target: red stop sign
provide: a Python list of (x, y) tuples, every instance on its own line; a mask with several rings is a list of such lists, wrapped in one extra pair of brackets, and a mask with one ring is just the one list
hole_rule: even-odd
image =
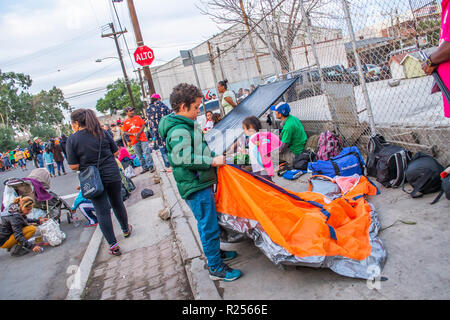
[(147, 66), (151, 65), (154, 60), (154, 55), (153, 50), (146, 46), (141, 46), (136, 49), (136, 50), (134, 54), (135, 59), (136, 63), (137, 63), (142, 66)]

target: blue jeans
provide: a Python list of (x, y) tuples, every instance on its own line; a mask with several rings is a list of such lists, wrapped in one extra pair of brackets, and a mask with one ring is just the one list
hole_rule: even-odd
[(168, 155), (166, 147), (162, 146), (159, 147), (164, 163), (165, 167), (168, 168), (170, 167), (170, 164), (168, 159)]
[(37, 157), (38, 163), (40, 168), (43, 168), (44, 167), (43, 156), (42, 154), (38, 154)]
[(47, 164), (47, 169), (51, 175), (52, 174), (55, 175), (55, 169), (53, 164)]
[[(142, 141), (138, 141), (134, 146), (133, 144), (133, 149), (135, 152), (143, 169), (153, 169), (154, 166), (152, 157), (151, 156), (151, 151), (147, 141), (143, 142)], [(143, 154), (145, 154), (145, 158), (144, 159)]]
[(218, 267), (222, 262), (220, 251), (220, 232), (218, 222), (218, 220), (212, 187), (210, 187), (194, 193), (189, 196), (185, 201), (191, 209), (197, 221), (197, 225), (204, 253), (208, 261), (208, 267)]
[(60, 174), (62, 168), (62, 172), (65, 173), (64, 161), (56, 161), (57, 166), (58, 174)]

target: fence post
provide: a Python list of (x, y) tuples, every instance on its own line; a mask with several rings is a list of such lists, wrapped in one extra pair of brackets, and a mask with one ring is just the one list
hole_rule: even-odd
[(242, 81), (243, 77), (244, 78), (241, 65), (239, 61), (239, 56), (238, 54), (236, 45), (234, 46), (233, 47), (234, 62), (237, 73), (238, 71), (239, 73), (239, 81)]
[[(305, 18), (306, 24), (306, 30), (308, 37), (308, 41), (310, 42), (311, 46), (311, 50), (313, 54), (316, 66), (317, 66), (320, 78), (322, 90), (324, 95), (325, 95), (326, 102), (333, 120), (334, 117), (333, 114), (333, 109), (331, 108), (327, 90), (324, 79), (319, 60), (315, 44), (312, 36), (311, 29), (311, 24), (309, 16), (306, 13), (304, 6), (304, 1), (302, 0), (300, 1), (301, 13), (304, 20)], [(337, 126), (333, 121), (333, 125), (336, 132), (337, 130)]]
[(356, 47), (356, 39), (351, 19), (348, 5), (347, 0), (341, 0), (344, 11), (348, 29), (350, 36), (354, 55), (357, 66), (357, 68), (360, 78), (360, 83), (366, 106), (368, 114), (369, 124), (371, 131), (372, 136), (376, 136), (376, 129), (372, 110), (371, 103), (369, 97), (366, 83), (364, 74), (362, 70), (361, 61), (358, 53)]
[(218, 45), (217, 48), (217, 50), (219, 65), (222, 77), (222, 80), (225, 80), (225, 76), (222, 64), (221, 55), (220, 49)]
[(253, 84), (253, 79), (251, 82), (249, 70), (248, 69), (246, 53), (245, 46), (241, 45), (241, 49), (243, 53), (243, 62), (246, 73), (248, 83), (251, 84), (249, 83)]
[(207, 41), (210, 58), (210, 62), (213, 76), (214, 85), (216, 89), (216, 95), (218, 99), (221, 116), (222, 118), (225, 115), (224, 110), (222, 105), (221, 100), (219, 97), (219, 92), (217, 86), (218, 83), (216, 73), (214, 60), (213, 53), (211, 45), (212, 44), (208, 41)]

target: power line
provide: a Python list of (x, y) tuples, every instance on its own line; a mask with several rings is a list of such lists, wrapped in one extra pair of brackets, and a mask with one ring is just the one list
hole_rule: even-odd
[(86, 35), (90, 34), (91, 37), (97, 34), (92, 32), (98, 28), (94, 28), (78, 36), (66, 41), (60, 43), (37, 51), (20, 57), (18, 57), (2, 63), (2, 68), (8, 67), (15, 64), (22, 63), (26, 60), (26, 62), (57, 52), (71, 44), (73, 42), (82, 38), (89, 39), (89, 37), (86, 38)]
[[(123, 35), (123, 39), (125, 43), (126, 49), (127, 47), (127, 52), (130, 59), (131, 65), (133, 68), (133, 70), (136, 70), (132, 59), (130, 54), (130, 50), (129, 50), (125, 35)], [(123, 30), (120, 20), (120, 19), (117, 12), (116, 7), (114, 2), (112, 2), (112, 5), (114, 9), (117, 19), (119, 24), (120, 30)]]
[(116, 62), (114, 61), (110, 64), (109, 64), (101, 69), (98, 70), (90, 74), (85, 77), (81, 78), (83, 79), (77, 80), (77, 81), (70, 84), (71, 85), (73, 85), (85, 80), (89, 78), (93, 75), (105, 70), (107, 68), (111, 66)]
[(107, 90), (107, 88), (99, 88), (101, 89), (92, 90), (88, 92), (82, 93), (80, 94), (67, 97), (64, 99), (67, 100), (76, 99), (82, 97), (96, 93)]

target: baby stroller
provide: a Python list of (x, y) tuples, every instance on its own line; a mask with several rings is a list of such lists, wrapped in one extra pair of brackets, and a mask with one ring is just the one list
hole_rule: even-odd
[(66, 215), (68, 223), (72, 223), (72, 213), (71, 208), (66, 201), (50, 190), (50, 177), (48, 171), (42, 168), (40, 168), (32, 171), (27, 178), (10, 178), (4, 182), (5, 187), (3, 196), (2, 207), (2, 211), (10, 205), (17, 196), (28, 196), (35, 200), (35, 204), (32, 211), (28, 216), (35, 219), (42, 217), (51, 218), (61, 224), (61, 216), (63, 211), (66, 211)]

